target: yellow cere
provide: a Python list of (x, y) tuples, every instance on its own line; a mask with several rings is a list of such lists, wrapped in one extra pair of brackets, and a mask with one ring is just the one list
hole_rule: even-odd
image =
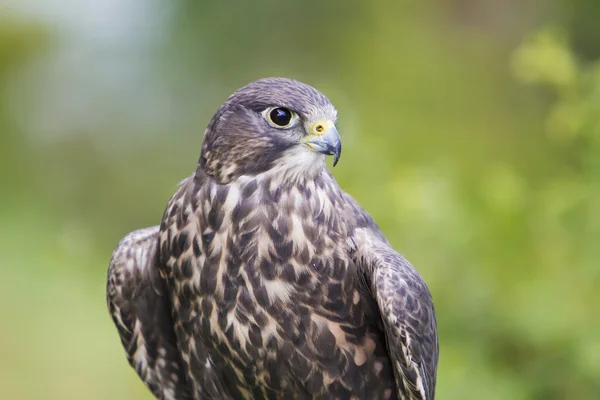
[(332, 121), (328, 120), (324, 120), (322, 121), (318, 121), (314, 123), (311, 127), (311, 133), (316, 136), (320, 136), (324, 134), (334, 125)]

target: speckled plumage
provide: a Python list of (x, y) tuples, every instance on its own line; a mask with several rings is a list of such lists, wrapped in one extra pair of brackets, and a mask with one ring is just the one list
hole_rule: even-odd
[[(159, 399), (434, 399), (438, 346), (433, 304), (427, 286), (414, 268), (392, 248), (370, 216), (349, 195), (343, 192), (325, 166), (324, 156), (300, 144), (314, 120), (336, 120), (336, 111), (326, 97), (308, 85), (285, 79), (265, 79), (251, 84), (233, 94), (215, 115), (207, 129), (196, 173), (184, 181), (167, 206), (160, 226), (133, 232), (117, 246), (109, 268), (108, 305), (130, 360), (140, 376)], [(298, 113), (298, 125), (287, 130), (273, 128), (265, 122), (262, 111), (272, 106), (284, 106)]]

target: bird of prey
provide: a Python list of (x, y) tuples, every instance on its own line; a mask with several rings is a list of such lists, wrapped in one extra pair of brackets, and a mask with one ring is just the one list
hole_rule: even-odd
[(430, 400), (434, 398), (438, 357), (438, 341), (432, 297), (425, 283), (413, 266), (393, 249), (369, 214), (350, 196), (341, 189), (325, 165), (325, 155), (334, 155), (334, 167), (341, 155), (341, 140), (335, 125), (338, 111), (322, 93), (310, 86), (291, 79), (269, 78), (253, 82), (232, 94), (214, 115), (206, 130), (196, 171), (180, 185), (166, 206), (160, 225), (131, 232), (117, 246), (109, 264), (107, 292), (108, 306), (131, 365), (157, 399), (393, 399)]

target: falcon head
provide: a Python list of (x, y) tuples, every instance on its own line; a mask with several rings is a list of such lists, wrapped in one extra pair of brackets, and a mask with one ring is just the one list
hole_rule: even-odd
[(227, 183), (243, 175), (254, 175), (269, 171), (276, 171), (280, 176), (296, 179), (313, 177), (325, 168), (324, 155), (334, 155), (334, 167), (341, 155), (341, 140), (335, 125), (337, 117), (336, 109), (326, 97), (313, 87), (291, 79), (281, 78), (266, 78), (251, 83), (232, 94), (214, 115), (205, 132), (199, 164), (203, 171), (222, 183)]

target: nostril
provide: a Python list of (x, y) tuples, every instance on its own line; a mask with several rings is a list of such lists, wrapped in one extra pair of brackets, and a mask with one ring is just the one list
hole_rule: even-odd
[(318, 133), (322, 133), (324, 130), (324, 126), (321, 124), (319, 124), (315, 126), (315, 131)]

